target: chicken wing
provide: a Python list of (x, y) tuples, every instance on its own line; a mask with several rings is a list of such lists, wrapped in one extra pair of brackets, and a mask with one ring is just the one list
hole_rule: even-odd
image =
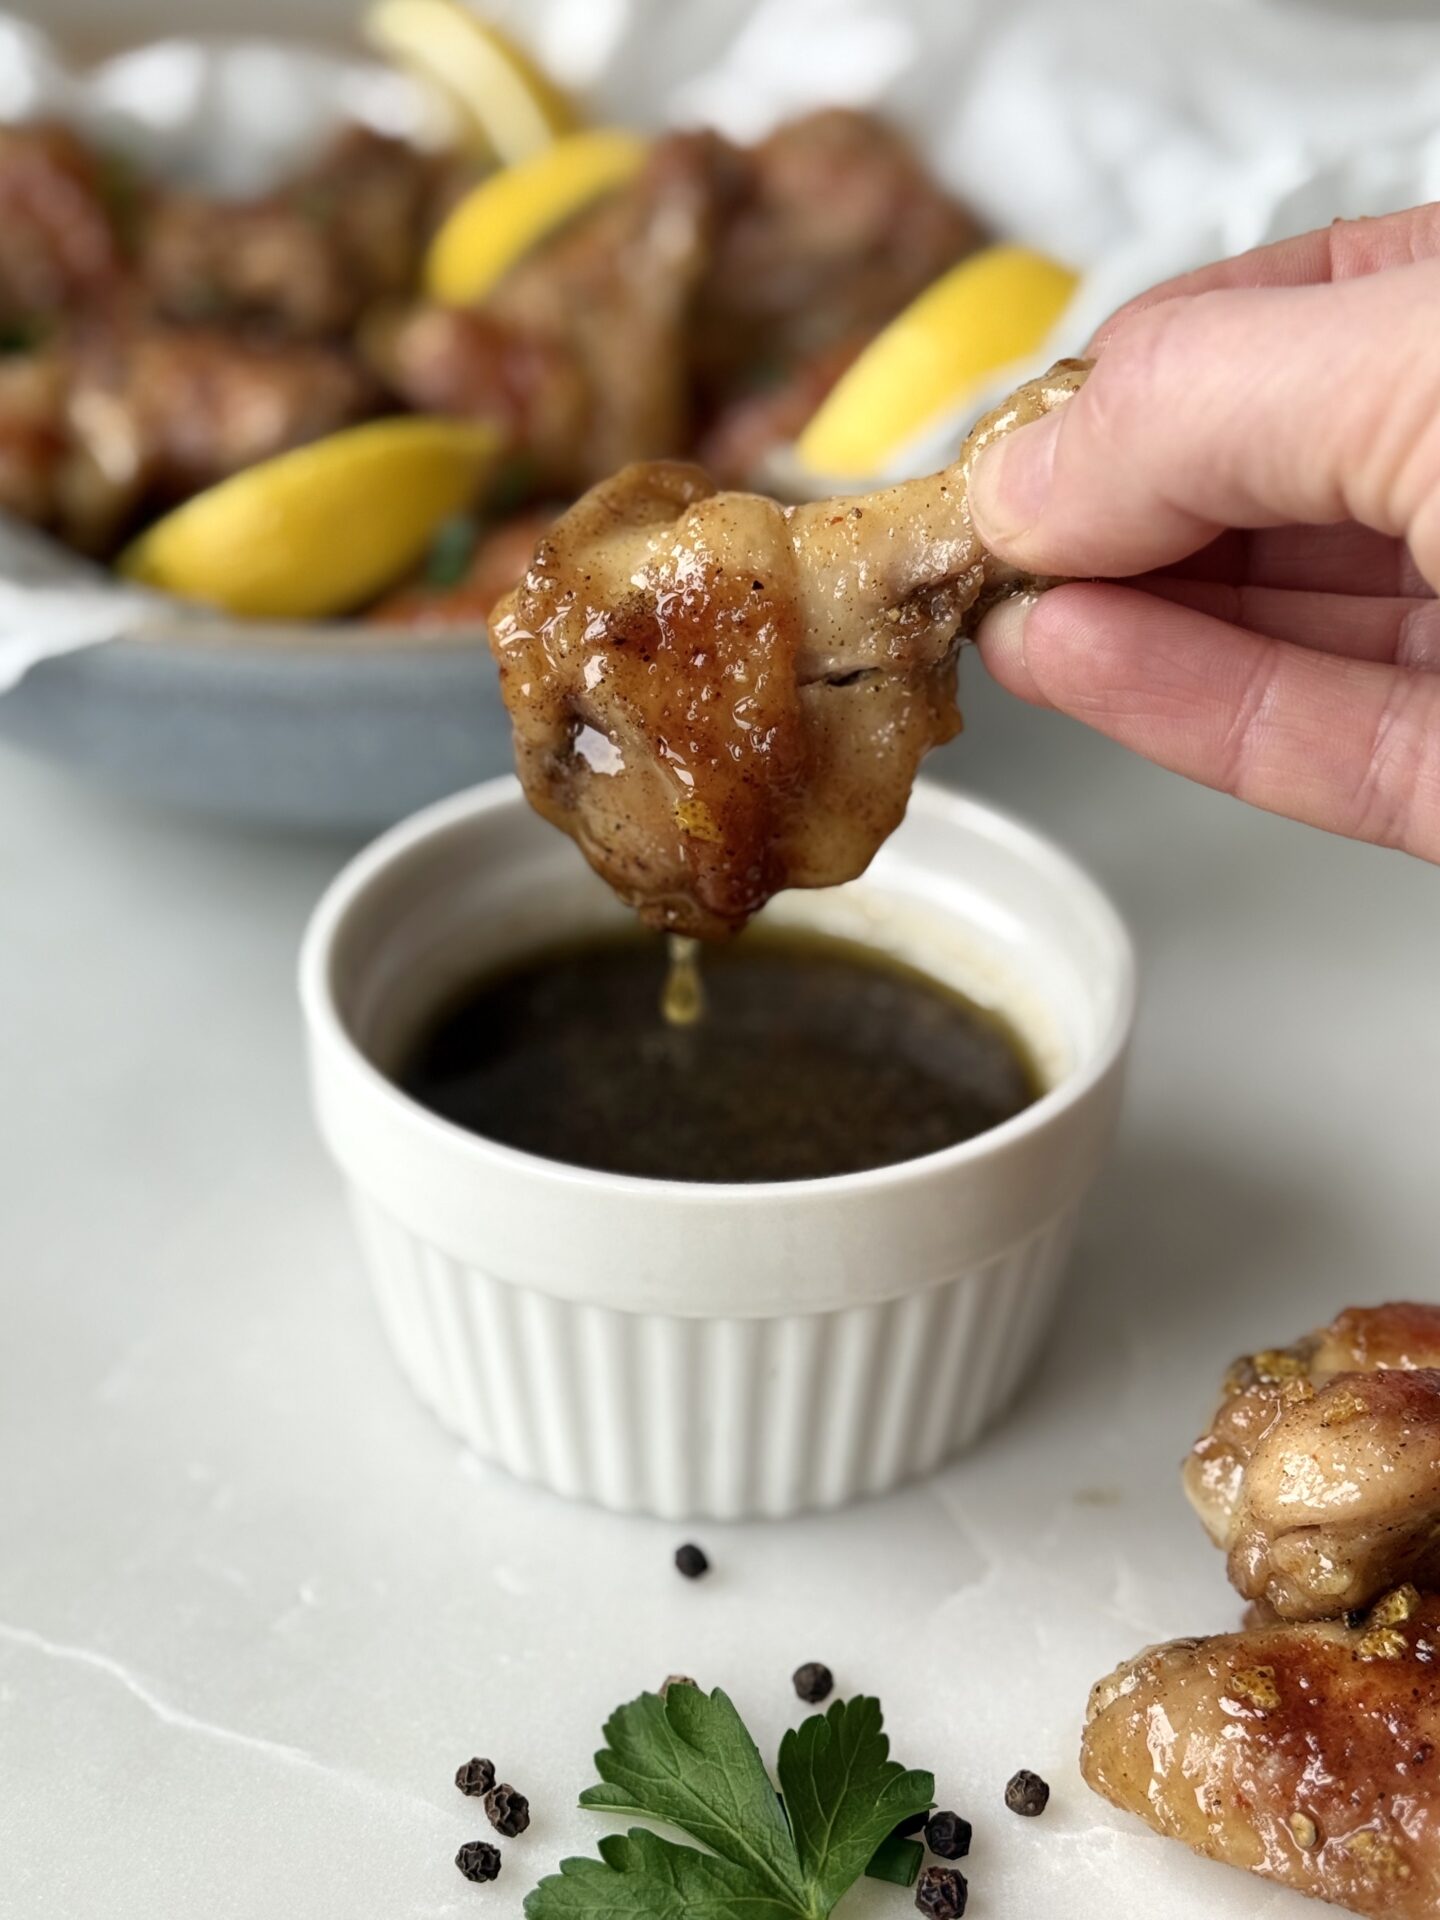
[(1362, 1623), (1284, 1624), (1152, 1648), (1120, 1668), (1091, 1693), (1081, 1769), (1089, 1785), (1109, 1801), (1199, 1852), (1349, 1909), (1389, 1920), (1434, 1920), (1440, 1901), (1440, 1599), (1404, 1587), (1385, 1597)]
[(786, 122), (742, 156), (696, 306), (696, 355), (703, 381), (733, 390), (734, 380), (768, 369), (787, 371), (843, 341), (873, 334), (946, 270), (976, 248), (985, 236), (977, 218), (943, 189), (902, 134), (869, 113), (832, 107)]
[(262, 325), (286, 337), (305, 339), (337, 335), (350, 328), (372, 301), (412, 293), (439, 194), (439, 163), (403, 141), (386, 139), (358, 127), (347, 132), (313, 170), (257, 201), (223, 202), (190, 192), (159, 195), (144, 228), (140, 264), (143, 281), (160, 315), (183, 322)]
[(716, 492), (700, 468), (669, 462), (633, 465), (584, 496), (542, 542), (522, 583), (497, 611), (491, 637), (515, 734), (518, 771), (533, 806), (575, 838), (594, 867), (653, 926), (714, 938), (736, 930), (779, 889), (833, 885), (859, 874), (903, 815), (919, 759), (960, 727), (954, 703), (956, 640), (992, 600), (1031, 583), (987, 554), (970, 525), (966, 489), (967, 464), (990, 439), (1063, 403), (1083, 379), (1084, 363), (1063, 362), (982, 421), (948, 470), (870, 495), (786, 508), (759, 495)]
[(169, 505), (241, 469), (363, 418), (374, 404), (371, 382), (342, 350), (323, 343), (252, 340), (213, 329), (168, 327), (141, 323), (92, 329), (73, 343), (67, 398), (68, 451), (57, 484), (59, 521), (69, 541), (86, 551), (104, 554), (146, 508)]
[(733, 149), (714, 134), (675, 134), (656, 141), (641, 174), (517, 263), (478, 310), (456, 311), (420, 306), (371, 334), (369, 349), (380, 373), (406, 405), (493, 420), (532, 464), (541, 489), (577, 491), (631, 461), (672, 454), (691, 440), (690, 330), (696, 293), (726, 194)]
[(1295, 1346), (1247, 1357), (1230, 1370), (1222, 1407), (1185, 1465), (1185, 1489), (1212, 1538), (1227, 1554), (1231, 1582), (1247, 1600), (1266, 1603), (1281, 1620), (1315, 1619), (1363, 1606), (1401, 1580), (1440, 1585), (1440, 1308), (1410, 1304), (1351, 1310)]

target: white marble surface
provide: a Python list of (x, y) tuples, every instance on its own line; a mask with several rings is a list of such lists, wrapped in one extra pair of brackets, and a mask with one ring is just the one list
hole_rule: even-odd
[[(693, 1587), (670, 1571), (676, 1529), (563, 1506), (471, 1464), (410, 1400), (381, 1345), (339, 1202), (307, 1120), (290, 975), (305, 910), (344, 851), (148, 814), (15, 759), (0, 760), (0, 1904), (5, 1920), (406, 1920), (517, 1915), (527, 1887), (605, 1824), (573, 1809), (606, 1710), (676, 1668), (730, 1688), (766, 1744), (799, 1712), (787, 1676), (801, 1659), (828, 1660), (844, 1688), (881, 1694), (901, 1758), (936, 1769), (941, 1798), (972, 1815), (975, 1920), (1300, 1919), (1302, 1904), (1161, 1844), (1087, 1795), (1074, 1762), (1089, 1682), (1149, 1638), (1230, 1625), (1236, 1606), (1180, 1498), (1174, 1467), (1233, 1351), (1293, 1334), (1348, 1301), (1434, 1291), (1440, 1060), (1440, 873), (1243, 812), (985, 689), (970, 671), (972, 727), (946, 769), (1056, 831), (1110, 883), (1137, 930), (1148, 984), (1129, 1114), (1042, 1371), (1009, 1422), (972, 1458), (896, 1498), (809, 1523), (702, 1530), (716, 1571)], [(449, 1776), (475, 1750), (532, 1795), (537, 1817), (493, 1888), (467, 1886), (450, 1857), (482, 1825)], [(1045, 1772), (1056, 1791), (1045, 1821), (1020, 1823), (1000, 1807), (1002, 1782), (1020, 1764)], [(859, 1919), (911, 1910), (903, 1893), (873, 1887), (841, 1910)]]

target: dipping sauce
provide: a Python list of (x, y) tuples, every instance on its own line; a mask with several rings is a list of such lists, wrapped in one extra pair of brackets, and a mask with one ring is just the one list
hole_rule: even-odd
[(660, 1009), (668, 958), (661, 937), (625, 934), (539, 954), (477, 983), (424, 1027), (397, 1077), (409, 1095), (438, 1115), (497, 1142), (554, 1160), (613, 1173), (695, 1182), (785, 1181), (849, 1173), (900, 1162), (962, 1142), (1023, 1110), (1042, 1090), (1023, 1043), (1001, 1019), (945, 985), (868, 947), (806, 932), (756, 929), (702, 954), (705, 1017), (695, 1026), (667, 1026)]

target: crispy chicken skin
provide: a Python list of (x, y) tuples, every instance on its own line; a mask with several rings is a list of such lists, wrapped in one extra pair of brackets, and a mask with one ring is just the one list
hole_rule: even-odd
[(1280, 1620), (1318, 1619), (1368, 1604), (1377, 1594), (1403, 1580), (1440, 1585), (1440, 1308), (1410, 1304), (1351, 1310), (1293, 1347), (1249, 1356), (1231, 1368), (1221, 1408), (1184, 1467), (1185, 1490), (1214, 1541), (1227, 1553), (1231, 1581), (1246, 1599), (1267, 1605)]
[(779, 889), (833, 885), (859, 874), (901, 818), (923, 753), (956, 732), (955, 641), (996, 596), (1032, 584), (988, 555), (971, 529), (966, 494), (967, 463), (988, 440), (1063, 403), (1083, 379), (1084, 363), (1063, 362), (983, 420), (945, 472), (864, 496), (785, 508), (759, 495), (717, 492), (700, 468), (667, 461), (631, 466), (584, 496), (541, 543), (520, 587), (499, 606), (490, 634), (515, 735), (518, 771), (533, 806), (574, 838), (598, 873), (653, 926), (713, 939), (737, 930)]
[(1283, 1623), (1208, 1639), (1179, 1641), (1145, 1651), (1092, 1690), (1083, 1745), (1082, 1770), (1089, 1785), (1113, 1804), (1206, 1855), (1358, 1912), (1391, 1920), (1431, 1920), (1440, 1909), (1440, 1598), (1404, 1587), (1385, 1597), (1362, 1623)]

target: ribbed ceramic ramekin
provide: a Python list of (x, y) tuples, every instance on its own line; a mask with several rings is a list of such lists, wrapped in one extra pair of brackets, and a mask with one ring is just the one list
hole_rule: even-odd
[(785, 895), (766, 912), (887, 947), (1004, 1010), (1031, 1042), (1049, 1090), (1021, 1115), (966, 1144), (892, 1168), (829, 1180), (733, 1187), (629, 1179), (563, 1166), (480, 1139), (420, 1109), (389, 1078), (427, 1011), (485, 967), (626, 917), (569, 843), (532, 814), (508, 778), (440, 803), (381, 838), (340, 875), (315, 911), (302, 954), (301, 981), (319, 1126), (347, 1182), (383, 1320), (402, 1368), (420, 1397), (480, 1454), (560, 1493), (673, 1518), (779, 1516), (879, 1492), (936, 1466), (971, 1442), (1014, 1396), (1048, 1324), (1081, 1203), (1113, 1135), (1134, 1001), (1133, 955), (1122, 923), (1097, 886), (1053, 845), (989, 808), (925, 784), (864, 880), (830, 892)]

